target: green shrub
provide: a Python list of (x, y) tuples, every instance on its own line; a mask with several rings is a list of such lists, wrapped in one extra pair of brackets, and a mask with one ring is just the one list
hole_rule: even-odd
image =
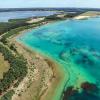
[(0, 34), (4, 34), (3, 33), (11, 30), (12, 29), (18, 28), (18, 27), (30, 25), (24, 21), (12, 21), (10, 22), (4, 22), (0, 23)]
[(0, 80), (0, 93), (5, 92), (14, 82), (16, 80), (20, 81), (26, 76), (27, 72), (27, 65), (26, 67), (27, 63), (26, 60), (22, 57), (24, 56), (18, 55), (14, 55), (7, 47), (0, 43), (0, 52), (4, 55), (4, 59), (8, 61), (10, 64), (10, 68), (8, 72), (3, 75), (3, 79)]
[(54, 20), (58, 20), (62, 19), (56, 16), (58, 15), (51, 15), (49, 16), (48, 16), (44, 19), (47, 20), (51, 20), (49, 21)]
[(8, 91), (3, 97), (2, 96), (0, 100), (11, 100), (14, 93), (14, 92), (15, 91), (12, 90)]

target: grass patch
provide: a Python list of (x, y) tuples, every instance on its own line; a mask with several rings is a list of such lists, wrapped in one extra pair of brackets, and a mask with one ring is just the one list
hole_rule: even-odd
[(7, 60), (6, 62), (4, 59), (4, 57), (0, 52), (0, 79), (3, 79), (3, 73), (5, 73), (9, 70), (10, 66)]

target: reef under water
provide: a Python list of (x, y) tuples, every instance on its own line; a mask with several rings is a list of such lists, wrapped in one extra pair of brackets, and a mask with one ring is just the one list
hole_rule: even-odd
[[(100, 18), (88, 18), (90, 19), (82, 20), (74, 20), (74, 19), (56, 22), (57, 23), (51, 23), (32, 30), (31, 32), (28, 32), (17, 38), (17, 42), (18, 41), (29, 47), (33, 48), (33, 50), (38, 50), (42, 53), (49, 56), (56, 61), (61, 64), (62, 69), (66, 70), (64, 71), (65, 75), (67, 72), (67, 78), (69, 79), (65, 79), (66, 82), (62, 85), (64, 86), (59, 86), (59, 88), (62, 87), (59, 91), (59, 89), (56, 91), (60, 93), (60, 95), (56, 95), (54, 100), (59, 100), (62, 95), (62, 100), (100, 100), (100, 54)], [(63, 91), (63, 96), (62, 94)]]

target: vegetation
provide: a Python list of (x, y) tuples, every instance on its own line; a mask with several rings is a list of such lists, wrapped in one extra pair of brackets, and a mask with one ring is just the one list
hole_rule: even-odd
[(77, 13), (73, 13), (69, 14), (67, 14), (63, 17), (71, 18), (77, 16)]
[(26, 23), (26, 21), (20, 20), (19, 21), (15, 21), (3, 22), (0, 23), (0, 35), (3, 34), (3, 33), (11, 30), (22, 26), (26, 26), (30, 24)]
[(0, 100), (11, 100), (12, 96), (14, 93), (14, 92), (15, 91), (12, 90), (8, 91), (3, 97), (2, 96)]
[(9, 19), (8, 22), (25, 22), (30, 20), (30, 18), (24, 18), (20, 19)]
[(10, 64), (10, 68), (8, 72), (3, 75), (3, 79), (0, 80), (0, 93), (1, 95), (3, 91), (4, 92), (13, 84), (15, 84), (15, 80), (20, 81), (26, 76), (27, 72), (27, 68), (26, 64), (27, 64), (26, 60), (20, 55), (14, 55), (9, 49), (9, 48), (0, 43), (0, 51), (4, 56), (4, 58), (6, 61), (7, 59)]
[(62, 19), (56, 16), (58, 15), (51, 15), (49, 16), (48, 16), (44, 19), (47, 20), (51, 20), (49, 21), (54, 20), (58, 20)]
[(7, 38), (8, 38), (13, 35), (18, 34), (19, 34), (19, 32), (24, 30), (27, 29), (34, 27), (40, 24), (37, 24), (39, 23), (35, 24), (24, 26), (19, 27), (11, 30), (7, 32), (5, 32), (7, 33), (3, 35), (0, 41), (4, 43), (5, 45), (7, 42)]
[(16, 34), (20, 33), (18, 32), (23, 30), (28, 26), (24, 27), (21, 27), (13, 29), (9, 31), (5, 34), (2, 36), (1, 41), (2, 42), (5, 44), (7, 43), (7, 40), (6, 39), (15, 34)]

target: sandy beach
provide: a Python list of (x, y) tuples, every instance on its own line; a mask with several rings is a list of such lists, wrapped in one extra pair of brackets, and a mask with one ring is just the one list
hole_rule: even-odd
[(74, 17), (74, 19), (81, 20), (82, 19), (86, 19), (94, 17), (96, 17), (100, 16), (100, 12), (94, 11), (88, 11), (86, 12)]
[[(29, 70), (31, 68), (30, 67), (33, 63), (35, 65), (35, 69), (34, 70), (36, 71), (33, 71), (33, 80), (30, 79), (32, 84), (31, 83), (30, 88), (27, 88), (27, 83), (28, 85), (29, 81), (28, 79), (30, 74), (30, 70), (29, 71), (29, 76), (28, 74), (25, 78), (20, 84), (16, 90), (16, 92), (14, 96), (13, 94), (12, 100), (26, 100), (28, 99), (33, 100), (31, 99), (36, 100), (36, 99), (39, 100), (56, 100), (54, 99), (57, 93), (56, 92), (60, 89), (59, 85), (60, 87), (62, 83), (65, 84), (63, 83), (65, 76), (65, 75), (63, 71), (64, 71), (58, 63), (47, 56), (40, 53), (36, 51), (32, 50), (21, 43), (20, 44), (17, 40), (16, 42), (16, 37), (19, 37), (23, 35), (25, 31), (29, 31), (31, 30), (26, 30), (21, 32), (19, 32), (23, 34), (21, 34), (11, 37), (9, 41), (11, 41), (8, 43), (14, 43), (18, 52), (19, 53), (23, 55), (27, 60), (29, 62), (28, 67), (29, 65)], [(35, 93), (38, 88), (39, 87), (41, 87), (38, 92), (40, 93)], [(44, 77), (45, 77), (43, 82), (42, 80), (42, 83), (40, 80)], [(21, 94), (21, 96), (18, 96), (18, 94)], [(17, 92), (19, 91), (24, 91), (22, 92)], [(35, 78), (34, 80), (34, 76), (36, 76)], [(44, 74), (42, 73), (45, 72)], [(37, 84), (39, 85), (36, 85)], [(31, 95), (28, 95), (29, 94)], [(34, 98), (35, 97), (37, 98)]]
[(82, 15), (74, 17), (74, 19), (78, 20), (90, 18), (92, 16), (80, 16)]
[[(19, 34), (11, 36), (8, 40), (9, 40), (9, 44), (15, 44), (16, 49), (18, 53), (23, 55), (28, 62), (28, 71), (27, 75), (17, 88), (15, 89), (15, 93), (12, 98), (12, 100), (45, 100), (59, 100), (63, 94), (60, 93), (64, 91), (64, 87), (66, 83), (68, 78), (69, 78), (68, 75), (67, 71), (56, 61), (52, 57), (37, 50), (29, 47), (17, 41), (16, 38), (19, 38), (25, 34), (31, 31), (35, 28), (37, 28), (40, 26), (37, 26), (30, 29), (27, 29), (23, 31), (19, 32)], [(82, 19), (90, 17), (91, 16), (77, 16), (76, 19)], [(53, 22), (53, 21), (49, 22), (43, 22), (41, 25), (47, 24)]]

